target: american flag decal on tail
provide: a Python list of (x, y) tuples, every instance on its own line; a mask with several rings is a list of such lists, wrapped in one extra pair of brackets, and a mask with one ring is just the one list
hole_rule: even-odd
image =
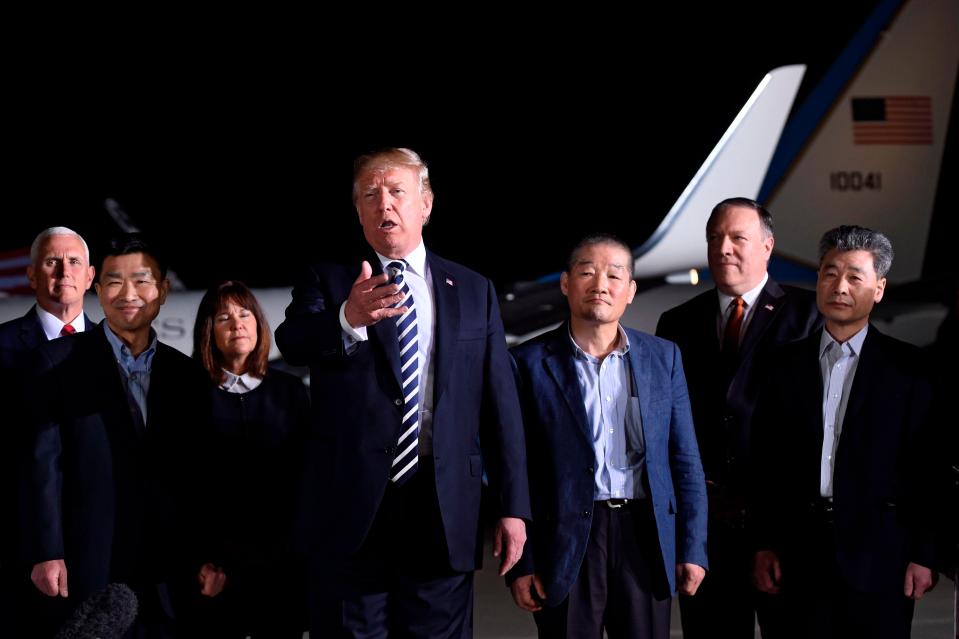
[(889, 96), (885, 97), (865, 97), (851, 99), (854, 145), (931, 145), (933, 140), (931, 97), (926, 96)]

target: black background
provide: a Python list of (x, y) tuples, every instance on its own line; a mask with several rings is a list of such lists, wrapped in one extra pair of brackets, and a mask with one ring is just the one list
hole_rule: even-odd
[(287, 22), (248, 26), (240, 33), (193, 34), (186, 54), (175, 37), (157, 47), (135, 47), (137, 31), (124, 31), (124, 44), (61, 55), (21, 70), (8, 93), (8, 153), (11, 163), (5, 184), (5, 248), (27, 245), (41, 228), (62, 223), (80, 232), (94, 245), (117, 229), (103, 209), (103, 199), (113, 197), (166, 251), (172, 266), (189, 287), (206, 287), (218, 278), (236, 277), (254, 286), (288, 285), (304, 262), (319, 258), (342, 259), (363, 239), (350, 200), (352, 158), (361, 152), (385, 146), (408, 146), (419, 152), (430, 166), (436, 201), (425, 237), (432, 250), (491, 276), (499, 287), (558, 270), (572, 242), (589, 231), (610, 230), (637, 247), (652, 232), (768, 69), (801, 62), (809, 66), (799, 101), (808, 93), (872, 10), (875, 2), (813, 2), (762, 8), (677, 6), (559, 15), (482, 15), (464, 25), (462, 18), (440, 29), (416, 21), (391, 28), (389, 15), (364, 16), (382, 28), (366, 30), (362, 20), (333, 43), (336, 26)]

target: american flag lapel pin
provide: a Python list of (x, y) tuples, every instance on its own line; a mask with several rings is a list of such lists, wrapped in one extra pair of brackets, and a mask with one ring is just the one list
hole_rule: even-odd
[(773, 305), (769, 304), (767, 304), (763, 307), (768, 311), (773, 311), (774, 309)]
[(445, 280), (446, 284), (451, 287), (455, 286), (453, 280), (447, 277)]

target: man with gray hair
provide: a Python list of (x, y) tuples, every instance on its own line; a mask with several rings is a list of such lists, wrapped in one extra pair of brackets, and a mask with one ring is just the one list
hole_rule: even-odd
[(778, 283), (766, 270), (775, 243), (772, 213), (761, 204), (748, 198), (736, 197), (718, 202), (711, 213), (705, 230), (709, 268), (715, 287), (662, 314), (655, 334), (677, 344), (682, 353), (694, 423), (707, 484), (708, 502), (708, 550), (710, 570), (696, 595), (679, 597), (685, 639), (709, 639), (719, 634), (732, 639), (752, 639), (757, 617), (764, 639), (776, 638), (781, 616), (777, 599), (756, 592), (751, 583), (751, 546), (745, 533), (745, 498), (748, 482), (750, 428), (760, 386), (769, 366), (771, 353), (782, 344), (807, 337), (822, 326), (813, 291)]
[(882, 300), (893, 257), (892, 245), (884, 234), (857, 226), (839, 226), (822, 236), (816, 294), (818, 307), (825, 319), (824, 330), (780, 349), (761, 393), (753, 424), (754, 470), (751, 518), (756, 548), (753, 577), (759, 590), (782, 597), (791, 631), (798, 637), (846, 636), (909, 637), (914, 602), (933, 586), (935, 504), (931, 469), (931, 385), (918, 348), (882, 334), (868, 322), (873, 306)]
[(42, 343), (66, 335), (84, 331), (91, 323), (83, 311), (84, 294), (92, 284), (95, 270), (90, 264), (88, 246), (81, 236), (69, 228), (59, 226), (46, 229), (37, 236), (31, 246), (31, 264), (27, 268), (28, 280), (36, 295), (36, 304), (22, 317), (0, 324), (0, 385), (7, 398), (7, 425), (0, 434), (1, 466), (0, 509), (3, 523), (0, 531), (0, 635), (4, 635), (3, 628), (20, 631), (16, 623), (17, 615), (24, 615), (22, 597), (35, 598), (26, 571), (16, 567), (17, 507), (17, 451), (21, 449), (20, 434), (15, 427), (22, 423), (19, 387), (20, 375), (27, 355)]

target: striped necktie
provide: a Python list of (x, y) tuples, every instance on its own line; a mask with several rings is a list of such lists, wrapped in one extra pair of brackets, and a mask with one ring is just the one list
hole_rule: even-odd
[(391, 480), (399, 486), (416, 472), (418, 461), (418, 436), (419, 432), (420, 364), (418, 343), (417, 316), (415, 304), (409, 284), (403, 279), (407, 265), (405, 261), (392, 261), (387, 266), (387, 272), (394, 274), (392, 281), (399, 286), (404, 298), (396, 306), (404, 306), (408, 308), (404, 314), (395, 318), (399, 345), (403, 399), (403, 412), (401, 434), (397, 442), (396, 455), (393, 460), (390, 476)]

